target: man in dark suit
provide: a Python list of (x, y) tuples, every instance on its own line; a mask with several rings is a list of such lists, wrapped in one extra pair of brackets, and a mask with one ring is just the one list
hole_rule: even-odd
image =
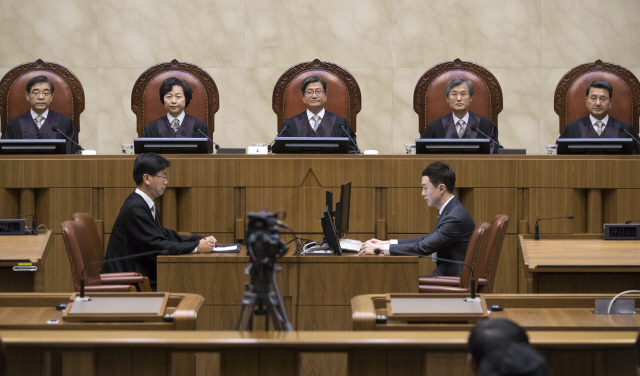
[[(634, 135), (637, 140), (639, 134), (630, 126), (608, 115), (608, 112), (611, 106), (613, 89), (611, 84), (605, 80), (596, 80), (591, 83), (586, 91), (586, 105), (591, 115), (575, 121), (567, 125), (560, 138), (630, 138), (628, 132)], [(634, 155), (639, 153), (638, 143), (634, 141)]]
[[(160, 155), (153, 153), (143, 153), (138, 156), (134, 163), (133, 175), (137, 188), (125, 201), (115, 221), (109, 241), (105, 260), (146, 252), (165, 250), (174, 255), (196, 252), (211, 252), (217, 240), (212, 236), (206, 237), (195, 235), (188, 237), (180, 235), (175, 231), (163, 228), (160, 216), (155, 207), (154, 200), (163, 195), (167, 182), (167, 172), (170, 162)], [(154, 290), (157, 282), (157, 272), (156, 255), (105, 263), (103, 269), (103, 273), (122, 272), (138, 272), (148, 277)]]
[[(485, 134), (496, 140), (498, 140), (498, 131), (496, 125), (489, 119), (468, 111), (469, 106), (474, 94), (474, 86), (470, 80), (460, 77), (455, 77), (448, 81), (445, 87), (445, 97), (452, 111), (444, 116), (430, 123), (421, 136), (421, 138), (427, 138), (466, 139), (487, 138)], [(495, 142), (491, 141), (490, 150), (491, 155), (497, 153), (498, 146)], [(477, 130), (471, 130), (477, 126)]]
[(356, 143), (356, 135), (350, 128), (346, 119), (340, 116), (325, 110), (324, 107), (328, 95), (326, 82), (321, 78), (317, 76), (309, 76), (303, 80), (300, 88), (302, 93), (302, 99), (307, 107), (306, 111), (284, 121), (280, 136), (283, 137), (348, 137), (347, 132), (353, 141), (349, 140), (349, 149), (350, 153), (360, 153)]
[(202, 138), (209, 134), (207, 124), (201, 120), (186, 114), (184, 110), (189, 105), (193, 95), (193, 92), (186, 80), (180, 80), (175, 77), (170, 77), (163, 81), (159, 91), (160, 95), (160, 100), (168, 111), (167, 115), (164, 116), (147, 124), (143, 132), (143, 137), (148, 138)]
[[(404, 239), (383, 241), (376, 239), (371, 239), (363, 244), (362, 251), (366, 254), (375, 254), (377, 250), (380, 255), (407, 255), (413, 254), (421, 256), (432, 255), (434, 257), (464, 262), (469, 241), (475, 226), (473, 221), (467, 210), (453, 194), (453, 190), (455, 186), (455, 173), (445, 164), (441, 162), (433, 162), (422, 172), (422, 196), (427, 202), (428, 206), (438, 208), (439, 214), (434, 230), (427, 236)], [(463, 265), (440, 261), (436, 261), (437, 265), (432, 276), (459, 276)]]
[[(31, 106), (30, 110), (9, 121), (1, 138), (4, 139), (66, 139), (66, 148), (68, 154), (73, 154), (77, 152), (77, 146), (69, 141), (60, 133), (61, 132), (76, 142), (78, 141), (73, 121), (65, 116), (53, 111), (49, 109), (51, 103), (53, 99), (54, 89), (53, 83), (45, 76), (36, 76), (29, 80), (26, 87), (26, 99), (30, 102)], [(56, 125), (60, 132), (52, 130)]]

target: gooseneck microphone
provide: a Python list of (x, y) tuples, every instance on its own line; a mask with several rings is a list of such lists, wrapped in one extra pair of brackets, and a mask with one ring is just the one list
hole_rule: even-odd
[(32, 223), (31, 234), (33, 235), (37, 235), (36, 229), (37, 225), (36, 217), (35, 215), (27, 214), (21, 214), (19, 215), (4, 217), (4, 219), (15, 218), (31, 217), (32, 219)]
[(342, 125), (341, 128), (346, 134), (349, 138), (356, 148), (358, 154), (362, 153), (357, 145), (357, 144), (350, 135), (350, 134), (346, 129), (344, 125)]
[(81, 276), (80, 287), (80, 297), (76, 299), (89, 300), (84, 297), (85, 292), (85, 272), (88, 267), (97, 264), (102, 264), (129, 259), (155, 255), (170, 255), (169, 251), (165, 250), (157, 250), (155, 251), (150, 251), (132, 255), (124, 256), (106, 260), (95, 261), (87, 264), (83, 269)]
[(625, 224), (629, 224), (633, 222), (639, 222), (640, 220), (640, 219), (636, 219), (638, 220), (629, 220), (625, 221)]
[[(471, 277), (470, 286), (471, 296), (470, 300), (476, 300), (476, 282), (473, 270), (469, 265), (464, 262), (460, 261), (442, 258), (436, 257), (431, 257), (432, 260), (457, 264), (465, 266), (470, 269)], [(394, 251), (394, 255), (395, 254), (410, 256), (417, 256), (421, 258), (427, 257), (427, 255), (415, 254), (415, 253), (400, 251)], [(374, 250), (374, 254), (378, 255), (384, 251), (378, 248)]]
[(535, 229), (535, 240), (539, 240), (539, 226), (538, 222), (541, 220), (561, 219), (574, 219), (574, 216), (565, 216), (567, 217), (562, 217), (544, 218), (540, 218), (536, 220)]
[(221, 147), (217, 144), (200, 129), (197, 129), (200, 134), (201, 134), (215, 145), (215, 149), (217, 150)]
[(624, 132), (628, 134), (631, 138), (639, 144), (640, 144), (640, 140), (637, 139), (639, 138), (637, 138), (630, 132), (626, 129), (623, 129)]
[(277, 134), (273, 141), (268, 145), (268, 151), (271, 152), (272, 150), (272, 146), (274, 143), (276, 138), (280, 137), (284, 131), (288, 128), (288, 125), (284, 123), (283, 123), (281, 131)]
[(51, 127), (54, 132), (57, 132), (64, 136), (66, 139), (70, 141), (74, 144), (79, 148), (78, 152), (81, 152), (85, 150), (80, 144), (76, 142), (61, 131), (60, 132), (59, 128), (55, 125)]
[(482, 131), (475, 125), (473, 125), (472, 127), (471, 125), (471, 130), (475, 132), (476, 131), (480, 133), (498, 145), (499, 148), (503, 148), (503, 146), (495, 139), (488, 135)]

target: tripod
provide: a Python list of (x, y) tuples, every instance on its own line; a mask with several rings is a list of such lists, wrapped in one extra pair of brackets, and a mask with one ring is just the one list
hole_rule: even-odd
[[(269, 330), (269, 319), (272, 319), (274, 330), (281, 331), (292, 331), (292, 326), (288, 319), (277, 285), (276, 278), (276, 271), (281, 271), (281, 267), (270, 268), (266, 267), (256, 272), (254, 265), (249, 265), (253, 283), (249, 286), (243, 297), (240, 312), (237, 320), (235, 330), (253, 330), (253, 320), (255, 315), (265, 315), (265, 330)], [(274, 291), (271, 291), (268, 279), (269, 270), (273, 280)]]

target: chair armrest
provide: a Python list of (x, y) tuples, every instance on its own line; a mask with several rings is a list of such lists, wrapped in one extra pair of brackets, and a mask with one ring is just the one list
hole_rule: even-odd
[(138, 273), (132, 272), (127, 273), (105, 273), (100, 275), (101, 281), (103, 285), (107, 285), (128, 284), (137, 285), (141, 292), (150, 292), (152, 291), (148, 277), (142, 275)]
[(456, 287), (460, 285), (460, 281), (459, 277), (419, 277), (419, 285), (434, 285), (447, 286)]
[(476, 282), (476, 286), (486, 286), (487, 284), (487, 279), (483, 278), (481, 278)]
[(419, 288), (419, 292), (422, 293), (463, 293), (468, 292), (468, 289), (457, 287), (444, 286), (430, 285), (429, 286), (425, 285), (420, 285)]
[(136, 287), (132, 285), (99, 285), (95, 286), (85, 286), (85, 292), (136, 292)]

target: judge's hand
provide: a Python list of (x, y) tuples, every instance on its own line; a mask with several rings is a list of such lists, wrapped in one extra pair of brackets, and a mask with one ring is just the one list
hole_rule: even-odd
[(210, 236), (200, 240), (199, 244), (198, 244), (196, 252), (199, 253), (207, 253), (212, 252), (213, 248), (214, 248), (216, 243), (216, 239), (212, 236)]
[[(375, 254), (375, 250), (378, 249), (380, 250), (380, 255), (384, 256), (384, 254), (382, 251), (382, 244), (378, 243), (375, 243), (371, 241), (368, 241), (362, 244), (361, 251), (363, 253), (369, 255)], [(375, 240), (377, 239), (373, 239), (371, 240)]]

